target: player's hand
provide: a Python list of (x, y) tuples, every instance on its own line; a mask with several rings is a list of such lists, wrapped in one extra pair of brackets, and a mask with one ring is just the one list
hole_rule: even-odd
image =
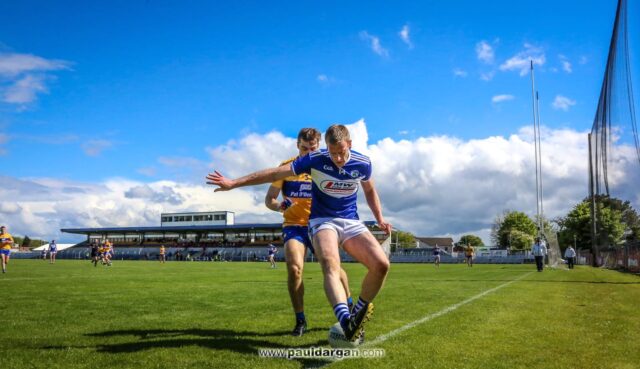
[(228, 191), (234, 188), (234, 181), (225, 177), (217, 171), (214, 171), (214, 173), (211, 173), (206, 176), (207, 181), (206, 183), (210, 185), (219, 186), (213, 192), (224, 191)]
[(388, 235), (391, 235), (392, 230), (392, 226), (389, 222), (388, 224), (383, 218), (382, 220), (378, 221), (378, 227), (382, 230)]
[(281, 202), (280, 206), (280, 210), (284, 212), (285, 211), (294, 203), (289, 199), (288, 198)]

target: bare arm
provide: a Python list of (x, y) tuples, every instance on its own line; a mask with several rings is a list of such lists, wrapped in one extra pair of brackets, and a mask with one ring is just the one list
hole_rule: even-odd
[(386, 222), (382, 214), (381, 204), (376, 190), (374, 184), (372, 179), (368, 181), (362, 181), (361, 184), (368, 204), (379, 226), (387, 235), (391, 235), (392, 228), (391, 224)]
[(273, 186), (270, 186), (265, 197), (265, 205), (270, 209), (274, 211), (281, 211), (281, 204), (278, 200), (278, 199), (281, 189), (272, 185)]
[(214, 172), (207, 175), (207, 184), (218, 186), (214, 191), (228, 191), (240, 187), (256, 185), (273, 182), (285, 178), (294, 174), (290, 164), (282, 166), (261, 170), (236, 179), (230, 179), (225, 177), (217, 171)]

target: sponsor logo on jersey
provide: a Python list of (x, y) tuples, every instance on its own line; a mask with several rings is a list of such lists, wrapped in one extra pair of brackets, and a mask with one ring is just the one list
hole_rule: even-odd
[(331, 194), (351, 194), (357, 191), (358, 187), (358, 183), (351, 182), (332, 180), (325, 180), (320, 183), (320, 187), (323, 192)]
[(334, 170), (332, 166), (328, 165), (324, 165), (323, 168), (324, 170), (328, 171), (332, 171)]

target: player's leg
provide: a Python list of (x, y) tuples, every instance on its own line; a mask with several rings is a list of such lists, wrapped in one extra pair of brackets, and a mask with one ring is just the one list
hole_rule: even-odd
[(343, 249), (368, 269), (368, 271), (362, 283), (361, 298), (368, 302), (373, 300), (380, 290), (388, 273), (389, 267), (389, 261), (379, 243), (368, 230), (343, 242)]
[(304, 284), (302, 278), (306, 249), (304, 244), (295, 239), (290, 239), (285, 242), (285, 257), (287, 269), (287, 282), (289, 295), (296, 319), (296, 325), (291, 335), (300, 336), (306, 331), (306, 318), (304, 314)]
[(345, 291), (345, 293), (347, 297), (347, 302), (349, 309), (349, 311), (353, 311), (354, 306), (352, 297), (349, 285), (348, 278), (347, 274), (343, 267), (341, 267), (340, 272), (340, 280), (343, 287)]
[(5, 273), (6, 273), (7, 261), (7, 255), (5, 254), (5, 250), (1, 250), (0, 253), (0, 254), (2, 261), (2, 272)]
[(313, 243), (316, 256), (322, 268), (325, 294), (331, 306), (332, 306), (337, 319), (345, 331), (345, 335), (350, 324), (351, 316), (347, 303), (347, 299), (344, 287), (342, 284), (340, 277), (341, 272), (339, 251), (338, 247), (339, 241), (337, 231), (329, 228), (321, 229), (315, 231), (313, 237)]

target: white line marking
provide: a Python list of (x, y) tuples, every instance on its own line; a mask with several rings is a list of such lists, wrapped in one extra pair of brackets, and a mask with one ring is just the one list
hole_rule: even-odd
[[(359, 347), (367, 347), (379, 344), (395, 336), (416, 326), (439, 317), (455, 310), (467, 304), (483, 297), (498, 290), (522, 279), (533, 273), (534, 272), (529, 272), (515, 279), (480, 293), (463, 301), (448, 307), (438, 312), (426, 316), (422, 318), (407, 324), (388, 333), (378, 336), (372, 341), (366, 342)], [(315, 368), (323, 368), (339, 360), (331, 358), (329, 363), (320, 366)]]
[(438, 312), (426, 316), (422, 318), (407, 324), (388, 333), (376, 337), (373, 341), (365, 342), (362, 346), (364, 347), (371, 346), (382, 343), (390, 338), (399, 334), (416, 326), (439, 317), (455, 310), (462, 306), (474, 301), (522, 279), (531, 274), (533, 272), (529, 272), (515, 279), (476, 295), (456, 304), (450, 306)]

